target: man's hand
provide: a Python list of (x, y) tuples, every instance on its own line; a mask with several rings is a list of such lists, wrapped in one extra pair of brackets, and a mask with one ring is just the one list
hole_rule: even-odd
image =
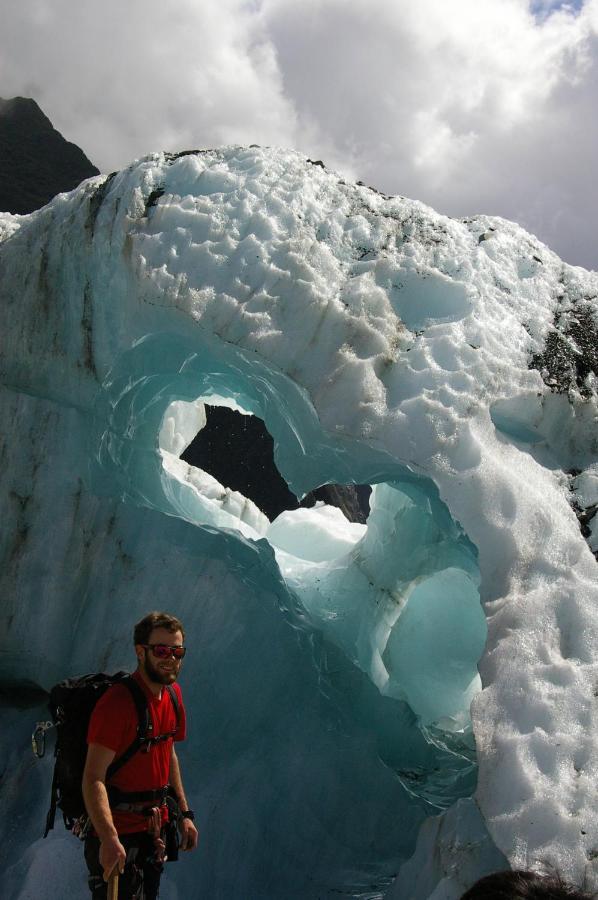
[(197, 846), (198, 840), (198, 831), (192, 820), (185, 818), (181, 818), (179, 822), (179, 826), (181, 837), (180, 849), (184, 851), (194, 850)]
[(108, 767), (115, 758), (115, 751), (92, 742), (88, 747), (86, 762), (82, 782), (82, 789), (86, 808), (100, 841), (99, 860), (102, 866), (104, 881), (108, 880), (115, 869), (122, 874), (126, 858), (126, 852), (119, 839), (113, 821), (105, 785), (106, 774)]
[(104, 870), (103, 875), (104, 881), (108, 881), (111, 875), (117, 867), (119, 874), (123, 874), (126, 858), (126, 851), (116, 834), (115, 836), (107, 838), (101, 842), (99, 853), (99, 861)]

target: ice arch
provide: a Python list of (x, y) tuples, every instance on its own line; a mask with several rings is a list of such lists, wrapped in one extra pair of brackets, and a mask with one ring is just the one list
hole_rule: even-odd
[[(214, 343), (199, 346), (179, 336), (149, 335), (126, 353), (106, 380), (103, 395), (96, 408), (96, 478), (118, 484), (127, 497), (200, 526), (231, 530), (245, 540), (266, 540), (272, 546), (281, 573), (308, 622), (344, 651), (368, 676), (381, 693), (408, 702), (422, 725), (465, 734), (470, 731), (469, 706), (480, 685), (476, 667), (487, 633), (479, 598), (479, 574), (476, 551), (441, 501), (433, 483), (364, 444), (332, 437), (323, 431), (308, 398), (288, 377), (239, 351)], [(219, 403), (262, 417), (274, 439), (277, 466), (298, 496), (326, 482), (375, 484), (367, 527), (352, 526), (328, 506), (287, 512), (271, 523), (251, 501), (219, 484), (211, 475), (181, 461), (180, 454), (205, 421), (202, 403)]]

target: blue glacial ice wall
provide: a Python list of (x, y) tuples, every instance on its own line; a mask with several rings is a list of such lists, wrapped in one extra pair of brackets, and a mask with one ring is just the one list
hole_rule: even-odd
[[(202, 819), (202, 850), (167, 879), (165, 896), (278, 897), (368, 896), (456, 897), (478, 875), (500, 865), (548, 859), (572, 876), (593, 875), (594, 808), (589, 796), (594, 764), (595, 561), (575, 514), (576, 505), (590, 523), (597, 473), (595, 373), (573, 322), (595, 323), (596, 275), (569, 268), (515, 225), (495, 219), (449, 220), (418, 204), (347, 183), (289, 151), (231, 148), (219, 151), (150, 157), (111, 177), (93, 179), (29, 218), (0, 216), (1, 313), (7, 342), (2, 364), (3, 553), (0, 654), (5, 723), (3, 805), (13, 812), (0, 863), (15, 897), (55, 896), (44, 872), (58, 872), (76, 895), (84, 878), (75, 842), (67, 834), (33, 842), (46, 802), (47, 765), (35, 768), (21, 754), (40, 691), (71, 672), (128, 666), (130, 625), (150, 607), (171, 606), (185, 619), (190, 647), (182, 679), (193, 728), (183, 757), (188, 788)], [(355, 526), (330, 506), (284, 513), (271, 523), (250, 501), (179, 458), (204, 421), (204, 402), (229, 405), (262, 418), (274, 440), (276, 465), (297, 497), (325, 482), (374, 485), (367, 526)], [(456, 863), (464, 840), (472, 848), (467, 866)], [(422, 865), (435, 846), (435, 867)]]

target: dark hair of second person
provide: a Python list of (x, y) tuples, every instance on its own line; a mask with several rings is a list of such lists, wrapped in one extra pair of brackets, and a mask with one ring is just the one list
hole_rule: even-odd
[(565, 882), (558, 874), (552, 875), (540, 875), (533, 872), (518, 870), (513, 871), (509, 870), (492, 874), (481, 879), (462, 896), (461, 900), (595, 900), (596, 894), (586, 892)]

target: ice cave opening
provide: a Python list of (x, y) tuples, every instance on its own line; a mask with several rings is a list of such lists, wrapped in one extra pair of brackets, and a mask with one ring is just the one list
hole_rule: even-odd
[[(375, 485), (372, 494), (372, 517), (363, 524), (354, 521), (336, 506), (317, 500), (314, 505), (283, 510), (271, 521), (250, 499), (218, 482), (211, 473), (180, 459), (192, 438), (196, 440), (206, 426), (209, 408), (227, 409), (244, 418), (253, 415), (237, 401), (217, 395), (207, 395), (190, 402), (175, 400), (168, 406), (161, 424), (159, 442), (165, 471), (251, 527), (272, 546), (280, 570), (320, 629), (347, 650), (353, 661), (366, 670), (381, 693), (407, 701), (423, 725), (450, 732), (468, 733), (469, 702), (480, 687), (476, 666), (485, 638), (485, 621), (480, 609), (474, 548), (452, 532), (450, 517), (444, 516), (445, 535), (431, 525), (430, 497), (413, 488), (401, 490), (401, 483)], [(377, 586), (367, 570), (381, 572), (385, 565), (387, 571)], [(359, 607), (361, 599), (373, 593), (367, 616)], [(407, 553), (391, 553), (392, 563), (386, 561), (392, 543)], [(412, 571), (404, 556), (420, 557)], [(446, 553), (443, 569), (434, 571)], [(371, 614), (376, 607), (384, 609), (382, 615)], [(397, 510), (404, 521), (397, 526)], [(345, 600), (353, 593), (357, 602)]]
[(300, 500), (289, 488), (286, 481), (277, 469), (274, 459), (274, 443), (262, 419), (258, 416), (242, 412), (233, 401), (218, 404), (216, 397), (212, 402), (204, 401), (206, 423), (179, 456), (190, 465), (208, 472), (223, 485), (242, 494), (250, 500), (272, 521), (284, 511), (313, 506), (320, 501), (342, 510), (348, 521), (364, 524), (369, 513), (369, 499), (372, 489), (367, 485), (324, 485), (311, 491)]

